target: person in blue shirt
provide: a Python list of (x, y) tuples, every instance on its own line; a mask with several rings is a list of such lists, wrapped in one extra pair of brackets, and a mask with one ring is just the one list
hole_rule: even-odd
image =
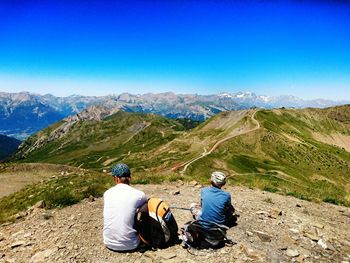
[(191, 204), (191, 211), (194, 219), (199, 220), (203, 226), (210, 228), (213, 224), (225, 225), (231, 227), (235, 223), (233, 215), (234, 211), (234, 207), (232, 206), (230, 193), (222, 190), (221, 188), (226, 184), (226, 177), (224, 173), (218, 171), (211, 173), (211, 186), (202, 189), (201, 194), (201, 207), (196, 204)]

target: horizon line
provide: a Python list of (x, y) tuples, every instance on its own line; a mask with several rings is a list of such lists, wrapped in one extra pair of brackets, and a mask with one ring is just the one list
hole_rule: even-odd
[(265, 96), (271, 98), (288, 97), (292, 97), (306, 101), (314, 101), (323, 100), (335, 102), (345, 102), (350, 103), (350, 99), (330, 99), (319, 97), (310, 99), (306, 99), (292, 94), (288, 94), (270, 95), (260, 94), (256, 92), (252, 92), (248, 90), (243, 91), (243, 90), (235, 92), (222, 91), (217, 93), (204, 94), (202, 93), (178, 93), (171, 91), (156, 92), (134, 93), (129, 92), (113, 93), (107, 93), (104, 95), (91, 95), (73, 94), (62, 96), (57, 95), (50, 93), (31, 92), (31, 91), (24, 90), (16, 92), (9, 92), (0, 90), (0, 95), (1, 93), (12, 94), (19, 94), (24, 93), (32, 95), (45, 96), (52, 96), (58, 98), (65, 98), (77, 96), (84, 97), (106, 97), (119, 96), (123, 94), (127, 94), (135, 96), (141, 96), (149, 94), (157, 95), (162, 94), (170, 93), (179, 96), (193, 95), (202, 96), (218, 96), (221, 94), (228, 94), (233, 95), (241, 93), (246, 94), (253, 94), (259, 97)]

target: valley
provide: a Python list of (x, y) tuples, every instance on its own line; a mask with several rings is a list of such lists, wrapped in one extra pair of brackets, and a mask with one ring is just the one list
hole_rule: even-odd
[[(186, 123), (152, 114), (129, 113), (120, 111), (104, 116), (104, 109), (98, 107), (54, 124), (27, 139), (11, 161), (0, 166), (0, 183), (3, 187), (0, 192), (0, 259), (18, 262), (74, 262), (78, 261), (93, 262), (123, 262), (131, 259), (136, 262), (191, 262), (205, 259), (209, 262), (246, 262), (278, 262), (283, 261), (320, 262), (349, 261), (350, 257), (349, 219), (350, 215), (350, 155), (347, 146), (350, 135), (350, 105), (324, 109), (278, 109), (270, 110), (256, 109), (222, 112), (199, 124)], [(198, 200), (201, 188), (207, 185), (210, 174), (213, 170), (221, 170), (229, 176), (225, 189), (231, 193), (235, 207), (240, 215), (238, 226), (230, 229), (229, 234), (237, 244), (217, 251), (186, 251), (179, 245), (163, 250), (119, 256), (106, 250), (101, 242), (102, 194), (113, 185), (109, 169), (117, 162), (126, 162), (132, 169), (132, 182), (149, 196), (161, 197), (171, 205), (186, 207)], [(191, 218), (187, 211), (173, 209), (174, 214), (180, 226)]]
[[(302, 199), (348, 205), (350, 204), (349, 190), (350, 186), (350, 154), (347, 150), (347, 138), (350, 138), (349, 105), (324, 109), (284, 109), (268, 110), (258, 109), (222, 112), (194, 128), (188, 130), (178, 121), (151, 114), (138, 114), (119, 111), (101, 120), (67, 120), (56, 124), (30, 137), (16, 154), (15, 160), (22, 162), (39, 162), (63, 164), (99, 171), (108, 171), (113, 164), (120, 161), (127, 163), (132, 167), (136, 177), (146, 182), (161, 182), (171, 177), (186, 180), (195, 179), (204, 183), (211, 170), (222, 170), (230, 176), (230, 183), (298, 197)], [(325, 141), (323, 137), (328, 138), (335, 133), (342, 137), (335, 143), (331, 140)]]

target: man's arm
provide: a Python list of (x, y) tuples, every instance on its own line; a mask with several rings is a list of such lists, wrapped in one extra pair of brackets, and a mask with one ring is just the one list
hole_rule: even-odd
[(226, 208), (225, 209), (227, 214), (232, 214), (236, 211), (235, 210), (232, 204), (231, 200), (231, 196), (229, 193), (228, 199), (226, 204)]
[(138, 202), (137, 207), (138, 208), (140, 212), (147, 212), (148, 210), (148, 205), (147, 207), (148, 199), (145, 194), (145, 193), (142, 192), (142, 194)]

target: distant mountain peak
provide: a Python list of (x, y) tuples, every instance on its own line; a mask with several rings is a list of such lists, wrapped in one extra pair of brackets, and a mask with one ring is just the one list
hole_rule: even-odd
[[(291, 95), (274, 96), (258, 95), (250, 91), (241, 91), (236, 93), (226, 92), (222, 92), (218, 94), (207, 95), (191, 94), (177, 94), (173, 92), (133, 94), (127, 92), (104, 96), (86, 96), (74, 94), (67, 97), (57, 97), (50, 94), (43, 95), (33, 94), (28, 92), (10, 93), (0, 92), (0, 133), (16, 136), (23, 139), (23, 134), (27, 136), (53, 123), (69, 116), (81, 113), (80, 117), (98, 119), (115, 110), (123, 109), (128, 112), (152, 113), (172, 118), (187, 118), (199, 121), (202, 121), (222, 111), (228, 111), (242, 109), (247, 109), (252, 107), (269, 108), (291, 107), (296, 108), (314, 107), (321, 108), (350, 103), (346, 101), (339, 102), (328, 100), (304, 100)], [(93, 105), (102, 105), (107, 108), (103, 110), (96, 108), (87, 112), (81, 112)]]

